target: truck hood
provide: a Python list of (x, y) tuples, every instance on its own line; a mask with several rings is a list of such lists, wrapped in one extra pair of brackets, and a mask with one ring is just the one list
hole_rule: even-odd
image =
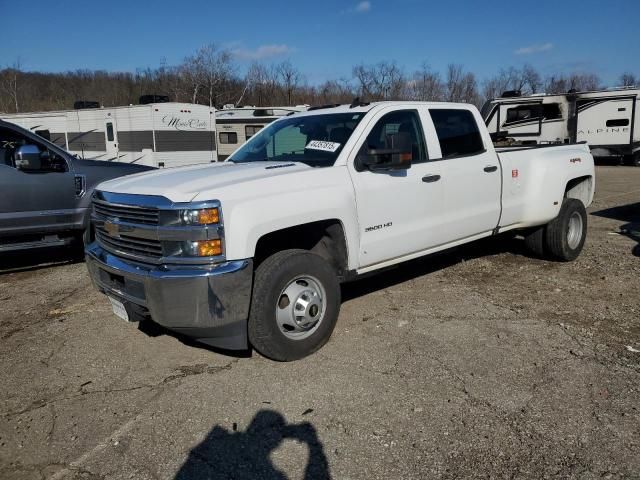
[(229, 185), (236, 185), (264, 178), (270, 178), (312, 169), (308, 165), (300, 163), (272, 162), (237, 163), (228, 162), (164, 169), (132, 175), (107, 181), (98, 185), (97, 190), (116, 193), (164, 196), (173, 202), (190, 202), (203, 190), (216, 190)]

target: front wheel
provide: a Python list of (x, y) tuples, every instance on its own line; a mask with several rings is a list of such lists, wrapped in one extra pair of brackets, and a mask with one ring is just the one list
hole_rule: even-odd
[(562, 205), (558, 216), (548, 224), (545, 229), (545, 251), (551, 258), (561, 261), (571, 261), (577, 258), (583, 248), (586, 239), (587, 229), (587, 216), (584, 204), (579, 199), (565, 198)]
[(287, 250), (273, 254), (256, 269), (248, 327), (249, 340), (254, 348), (263, 355), (274, 360), (283, 361), (297, 360), (312, 354), (324, 345), (331, 335), (338, 317), (340, 306), (340, 286), (335, 271), (324, 258), (305, 250)]

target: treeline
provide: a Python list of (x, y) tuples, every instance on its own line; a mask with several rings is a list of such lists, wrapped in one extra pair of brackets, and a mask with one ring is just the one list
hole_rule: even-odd
[[(140, 96), (146, 94), (168, 95), (172, 101), (187, 102), (218, 106), (229, 103), (255, 106), (347, 103), (357, 96), (370, 101), (381, 100), (420, 100), (466, 102), (480, 106), (486, 99), (494, 98), (507, 90), (521, 90), (524, 94), (544, 92), (549, 93), (562, 93), (571, 89), (590, 90), (604, 87), (599, 77), (592, 73), (557, 74), (544, 77), (530, 65), (502, 69), (492, 77), (482, 80), (461, 65), (451, 63), (443, 73), (432, 70), (425, 62), (417, 71), (408, 72), (394, 61), (382, 61), (374, 65), (360, 64), (353, 67), (351, 77), (330, 80), (318, 85), (310, 85), (302, 72), (289, 61), (271, 64), (255, 62), (241, 76), (238, 64), (231, 51), (211, 44), (204, 46), (177, 66), (162, 65), (158, 68), (139, 70), (134, 73), (81, 70), (58, 73), (23, 72), (19, 63), (0, 70), (0, 112), (20, 112), (70, 109), (76, 100), (98, 101), (105, 106), (136, 104)], [(619, 79), (619, 85), (629, 86), (640, 83), (640, 77), (625, 72)]]

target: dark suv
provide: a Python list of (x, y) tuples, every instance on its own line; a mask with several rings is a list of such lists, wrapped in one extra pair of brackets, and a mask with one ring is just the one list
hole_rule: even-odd
[(123, 163), (78, 159), (59, 147), (39, 136), (14, 124), (0, 120), (0, 252), (48, 246), (63, 245), (81, 239), (89, 223), (89, 210), (92, 191), (99, 182), (122, 176), (151, 170), (152, 167)]

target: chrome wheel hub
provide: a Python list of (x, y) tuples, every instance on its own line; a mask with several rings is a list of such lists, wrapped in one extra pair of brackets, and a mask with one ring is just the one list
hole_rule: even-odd
[(576, 249), (579, 245), (582, 238), (583, 223), (582, 216), (578, 212), (574, 212), (569, 218), (567, 234), (567, 240), (568, 246), (572, 249)]
[(310, 276), (300, 276), (290, 281), (280, 294), (276, 308), (276, 321), (281, 332), (287, 337), (294, 340), (301, 340), (309, 336), (316, 331), (323, 319), (326, 308), (326, 293), (324, 288), (318, 280)]

